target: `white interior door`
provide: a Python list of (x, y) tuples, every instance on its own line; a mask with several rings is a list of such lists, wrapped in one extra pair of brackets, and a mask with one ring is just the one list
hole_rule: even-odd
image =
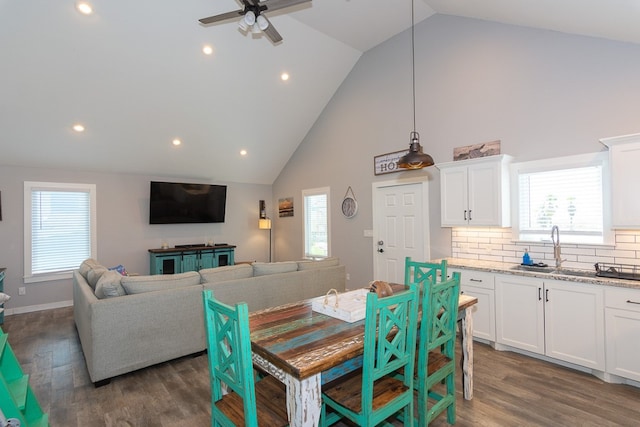
[(373, 234), (374, 264), (374, 279), (397, 283), (403, 283), (405, 257), (409, 256), (416, 260), (427, 260), (429, 256), (428, 232), (429, 226), (426, 204), (428, 200), (428, 194), (426, 190), (427, 182), (413, 182), (404, 184), (374, 184), (374, 212), (373, 216), (374, 226)]

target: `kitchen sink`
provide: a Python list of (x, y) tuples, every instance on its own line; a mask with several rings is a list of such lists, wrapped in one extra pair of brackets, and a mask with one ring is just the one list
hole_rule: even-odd
[(544, 273), (552, 273), (555, 269), (554, 267), (546, 266), (547, 267), (536, 265), (517, 265), (513, 267), (510, 269), (515, 270), (526, 271)]
[(580, 277), (596, 277), (596, 275), (595, 271), (577, 270), (562, 269), (558, 269), (551, 272), (554, 274), (560, 275), (564, 275)]

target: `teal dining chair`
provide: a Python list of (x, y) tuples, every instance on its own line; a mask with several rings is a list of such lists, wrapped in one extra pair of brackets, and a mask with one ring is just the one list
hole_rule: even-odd
[(405, 269), (404, 284), (408, 285), (411, 283), (417, 283), (422, 284), (426, 279), (431, 278), (433, 283), (447, 278), (447, 261), (442, 259), (439, 263), (426, 262), (412, 261), (410, 257), (405, 257)]
[(212, 392), (211, 409), (212, 427), (222, 426), (229, 427), (237, 426), (256, 427), (260, 425), (271, 427), (288, 425), (286, 406), (286, 391), (283, 384), (271, 376), (266, 376), (255, 383), (251, 351), (251, 347), (247, 303), (239, 303), (233, 307), (216, 300), (211, 290), (204, 290), (203, 296), (210, 379)]
[(419, 299), (417, 285), (413, 284), (407, 289), (381, 299), (374, 291), (367, 294), (365, 319), (363, 364), (361, 368), (324, 385), (322, 391), (321, 426), (328, 426), (345, 417), (359, 426), (376, 426), (395, 414), (399, 415), (413, 426), (413, 411), (414, 407), (413, 384), (416, 343), (417, 314)]
[(425, 427), (440, 414), (446, 410), (448, 424), (454, 424), (456, 416), (455, 375), (456, 368), (455, 351), (458, 309), (460, 278), (460, 273), (454, 272), (451, 278), (438, 282), (432, 282), (431, 277), (427, 278), (428, 283), (423, 284), (419, 338), (417, 360), (417, 376), (414, 383), (414, 387), (417, 391), (417, 419), (419, 427)]

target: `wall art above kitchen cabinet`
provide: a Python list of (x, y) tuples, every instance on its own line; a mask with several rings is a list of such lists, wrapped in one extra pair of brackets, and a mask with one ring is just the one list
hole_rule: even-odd
[(512, 157), (507, 155), (497, 155), (488, 157), (438, 164), (437, 166), (440, 171), (441, 191), (441, 227), (468, 226), (493, 226), (506, 227), (510, 226), (510, 204), (509, 167)]

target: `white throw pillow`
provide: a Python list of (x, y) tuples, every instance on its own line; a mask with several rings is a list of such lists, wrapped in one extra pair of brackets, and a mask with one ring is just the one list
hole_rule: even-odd
[(11, 297), (8, 295), (4, 293), (0, 292), (0, 304), (2, 304), (9, 300)]
[(95, 290), (95, 294), (97, 298), (101, 299), (122, 296), (126, 295), (125, 291), (121, 284), (121, 280), (122, 276), (116, 271), (105, 271), (101, 276), (97, 283)]

